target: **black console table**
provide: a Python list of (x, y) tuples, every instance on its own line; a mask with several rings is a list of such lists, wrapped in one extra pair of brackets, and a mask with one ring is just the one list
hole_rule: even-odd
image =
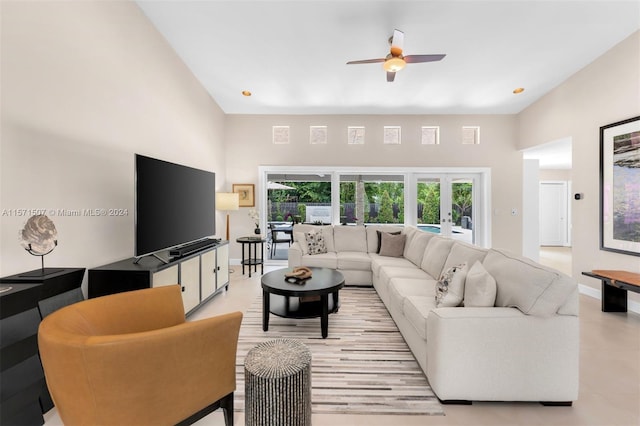
[(81, 286), (85, 268), (61, 268), (56, 272), (42, 276), (36, 271), (0, 278), (0, 287), (10, 289), (0, 293), (0, 387), (1, 391), (0, 408), (0, 425), (41, 425), (45, 422), (42, 414), (52, 408), (53, 404), (47, 388), (37, 346), (37, 333), (40, 322), (45, 316), (63, 306), (82, 300)]

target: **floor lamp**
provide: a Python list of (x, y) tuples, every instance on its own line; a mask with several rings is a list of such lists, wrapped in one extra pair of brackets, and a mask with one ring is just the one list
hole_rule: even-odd
[(229, 221), (229, 211), (239, 209), (239, 193), (226, 193), (216, 192), (216, 210), (225, 211), (227, 212), (226, 219), (226, 240), (230, 240)]

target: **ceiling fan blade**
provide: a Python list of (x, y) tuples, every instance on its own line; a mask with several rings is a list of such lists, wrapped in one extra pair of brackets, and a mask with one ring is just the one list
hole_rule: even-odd
[(410, 63), (433, 62), (442, 60), (446, 55), (444, 54), (428, 54), (426, 55), (410, 55), (404, 56), (405, 62)]
[(396, 72), (387, 72), (387, 82), (393, 82), (395, 77)]
[(377, 59), (360, 60), (352, 61), (347, 62), (347, 64), (361, 64), (376, 63), (380, 63), (385, 61), (385, 59), (383, 58), (379, 58)]
[(391, 39), (391, 54), (394, 56), (398, 56), (402, 54), (404, 42), (404, 34), (401, 30), (394, 29), (393, 35)]

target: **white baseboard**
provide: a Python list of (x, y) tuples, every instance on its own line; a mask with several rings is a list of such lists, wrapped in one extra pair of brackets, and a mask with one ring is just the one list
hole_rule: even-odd
[[(601, 300), (602, 296), (601, 294), (601, 290), (595, 289), (589, 286), (583, 284), (579, 284), (579, 292), (581, 293), (599, 300)], [(630, 300), (628, 300), (627, 310), (632, 312), (640, 314), (640, 303)]]

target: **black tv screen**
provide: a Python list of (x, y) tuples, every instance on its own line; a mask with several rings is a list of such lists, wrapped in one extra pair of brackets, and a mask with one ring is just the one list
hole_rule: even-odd
[(215, 235), (215, 173), (172, 163), (136, 154), (135, 159), (135, 256), (139, 257)]

